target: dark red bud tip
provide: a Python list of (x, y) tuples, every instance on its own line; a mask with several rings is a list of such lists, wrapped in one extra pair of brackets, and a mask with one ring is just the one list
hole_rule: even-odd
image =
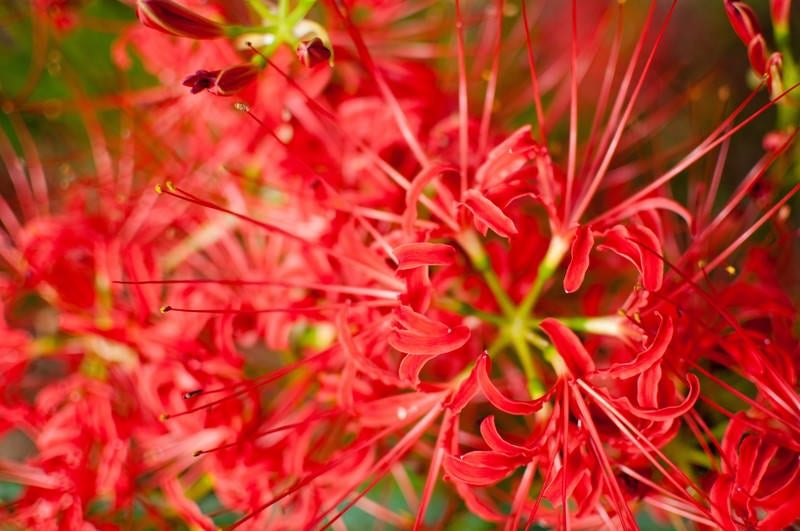
[(137, 16), (144, 25), (172, 35), (196, 39), (214, 39), (224, 36), (225, 32), (224, 26), (197, 14), (185, 7), (170, 0), (139, 0), (137, 4)]
[(216, 80), (220, 73), (220, 70), (209, 71), (205, 70), (198, 70), (193, 74), (186, 77), (182, 83), (184, 86), (191, 87), (191, 93), (196, 94), (204, 90), (208, 90), (216, 86)]
[(223, 96), (228, 96), (237, 93), (256, 80), (260, 69), (257, 65), (247, 63), (230, 67), (225, 69), (220, 72), (216, 79), (216, 87), (213, 93)]
[(743, 2), (733, 1), (728, 1), (725, 4), (727, 14), (732, 27), (744, 44), (748, 46), (751, 40), (762, 33), (755, 13), (752, 8)]
[(329, 61), (331, 56), (331, 51), (326, 47), (321, 38), (316, 37), (309, 41), (301, 41), (298, 45), (296, 52), (301, 63), (307, 67), (312, 68), (321, 63)]

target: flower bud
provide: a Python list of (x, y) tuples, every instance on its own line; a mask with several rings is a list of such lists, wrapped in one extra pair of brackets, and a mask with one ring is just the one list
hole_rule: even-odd
[(315, 37), (309, 41), (300, 41), (296, 50), (298, 58), (302, 64), (307, 67), (312, 68), (321, 63), (329, 61), (331, 56), (331, 51), (326, 47), (321, 38)]
[(172, 35), (196, 39), (213, 39), (221, 37), (225, 34), (225, 28), (222, 24), (215, 22), (197, 14), (185, 7), (170, 0), (139, 0), (137, 6), (137, 14), (142, 23), (147, 26)]
[(224, 96), (228, 96), (238, 92), (254, 81), (259, 73), (259, 67), (253, 64), (247, 63), (226, 68), (222, 70), (198, 70), (193, 74), (186, 77), (182, 83), (184, 86), (191, 87), (191, 93), (196, 94), (204, 90), (207, 90), (217, 95)]
[(750, 6), (742, 2), (730, 1), (726, 1), (725, 5), (728, 17), (732, 27), (744, 44), (748, 46), (755, 37), (761, 34), (761, 30), (755, 13)]
[(256, 80), (260, 69), (256, 64), (246, 63), (227, 68), (221, 71), (216, 79), (216, 86), (215, 93), (222, 96), (228, 96), (240, 91), (248, 85)]

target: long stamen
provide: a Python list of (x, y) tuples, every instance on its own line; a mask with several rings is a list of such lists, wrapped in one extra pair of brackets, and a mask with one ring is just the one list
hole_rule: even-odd
[(529, 71), (531, 80), (531, 88), (533, 93), (533, 97), (537, 120), (537, 125), (540, 141), (543, 145), (547, 145), (546, 127), (539, 84), (533, 52), (533, 46), (530, 32), (527, 9), (527, 1), (521, 1), (522, 15), (522, 20), (525, 37)]
[(461, 8), (461, 4), (460, 0), (455, 0), (456, 18), (457, 55), (458, 69), (458, 96), (459, 130), (460, 195), (462, 199), (468, 185), (467, 181), (469, 140), (468, 135), (468, 100), (465, 57), (464, 32), (464, 25)]
[(569, 225), (578, 221), (585, 211), (604, 177), (615, 153), (617, 146), (632, 112), (640, 92), (653, 61), (657, 49), (666, 31), (667, 26), (678, 0), (673, 0), (641, 73), (638, 81), (628, 101), (628, 105), (623, 113), (613, 137), (609, 145), (605, 150), (605, 156), (587, 189), (582, 195), (581, 199), (571, 216)]
[(480, 132), (478, 148), (481, 155), (485, 154), (487, 150), (490, 124), (498, 78), (499, 61), (502, 41), (502, 29), (504, 0), (496, 0), (494, 8), (494, 13), (496, 25), (492, 50), (492, 61), (491, 68), (484, 98), (484, 104), (480, 127)]

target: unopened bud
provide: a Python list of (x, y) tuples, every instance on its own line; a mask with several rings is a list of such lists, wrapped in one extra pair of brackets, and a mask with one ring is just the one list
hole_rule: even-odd
[(726, 1), (725, 5), (728, 17), (732, 27), (744, 44), (748, 46), (753, 38), (761, 34), (761, 30), (755, 12), (746, 4), (742, 2), (732, 1)]
[(199, 15), (187, 8), (170, 0), (139, 0), (137, 4), (137, 16), (144, 25), (172, 35), (196, 39), (215, 39), (225, 35), (225, 26)]
[(216, 79), (216, 86), (214, 92), (219, 95), (224, 96), (232, 95), (238, 92), (257, 79), (260, 69), (256, 64), (246, 63), (226, 68), (221, 71)]
[(298, 44), (296, 52), (301, 63), (307, 67), (312, 68), (321, 63), (330, 61), (331, 56), (331, 52), (319, 36), (312, 39), (303, 41)]
[(767, 65), (768, 55), (765, 41), (762, 35), (756, 35), (748, 44), (748, 57), (752, 68), (758, 75), (762, 76), (767, 73)]

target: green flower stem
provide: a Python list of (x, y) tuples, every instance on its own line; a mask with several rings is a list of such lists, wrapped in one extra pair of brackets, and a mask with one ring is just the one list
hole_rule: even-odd
[(568, 249), (568, 242), (561, 236), (555, 235), (551, 240), (547, 251), (538, 269), (536, 278), (528, 292), (517, 310), (517, 315), (525, 319), (534, 307), (543, 289), (545, 284), (552, 276), (558, 267)]
[[(795, 60), (792, 52), (790, 31), (788, 23), (781, 23), (774, 26), (776, 46), (782, 57), (782, 80), (784, 89), (788, 88), (800, 82), (800, 68)], [(797, 127), (800, 120), (800, 98), (793, 92), (785, 96), (778, 105), (778, 126), (783, 129), (789, 127)]]
[(451, 298), (445, 298), (437, 300), (435, 304), (443, 309), (465, 316), (474, 316), (485, 322), (493, 324), (499, 327), (505, 323), (505, 319), (501, 316), (478, 309), (468, 303)]
[(460, 245), (464, 250), (469, 258), (471, 263), (476, 270), (481, 273), (487, 285), (494, 296), (496, 301), (504, 315), (510, 318), (514, 316), (516, 311), (515, 307), (511, 299), (502, 286), (499, 279), (493, 270), (487, 254), (480, 240), (473, 230), (469, 229), (460, 234), (457, 240)]
[(279, 19), (274, 12), (261, 0), (248, 0), (249, 5), (258, 15), (262, 20), (267, 21), (275, 22)]
[(291, 28), (292, 28), (304, 19), (316, 2), (316, 0), (301, 0), (298, 4), (286, 18), (286, 25)]
[(541, 396), (544, 392), (544, 386), (534, 366), (533, 357), (526, 338), (528, 332), (524, 323), (519, 320), (514, 320), (508, 331), (512, 345), (513, 345), (521, 366), (526, 377), (529, 395), (533, 398)]

